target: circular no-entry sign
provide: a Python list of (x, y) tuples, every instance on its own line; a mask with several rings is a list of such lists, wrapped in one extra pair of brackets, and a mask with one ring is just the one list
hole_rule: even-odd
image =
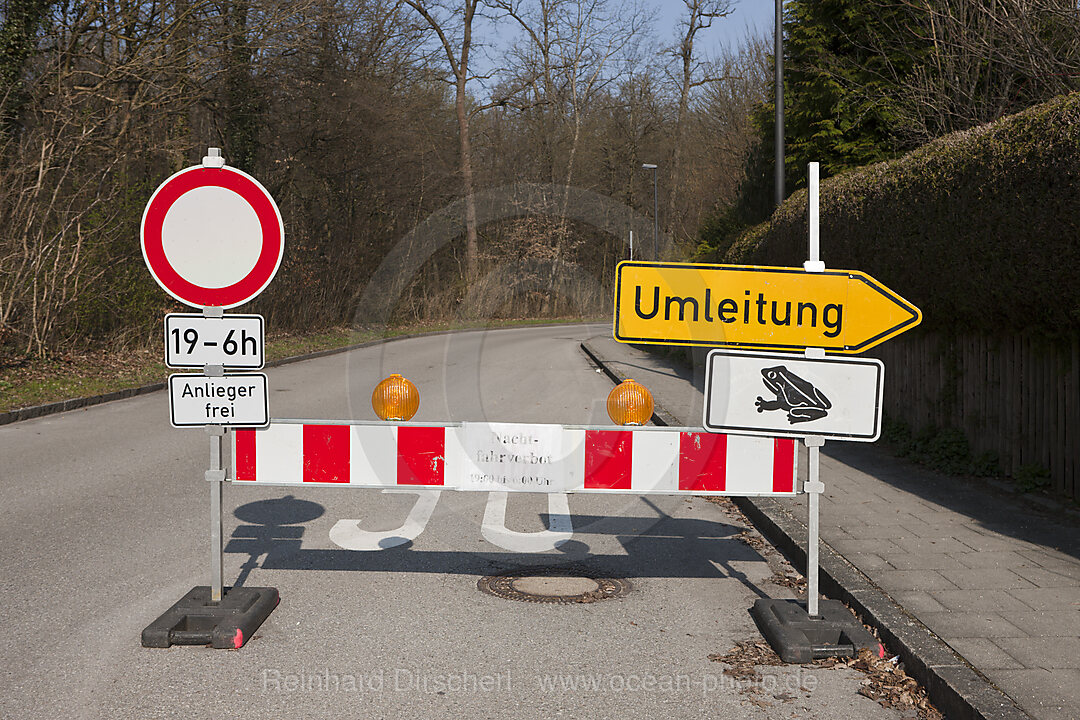
[(284, 248), (284, 228), (280, 213), (271, 195), (257, 180), (235, 168), (194, 166), (176, 173), (159, 186), (150, 199), (144, 212), (141, 227), (141, 242), (144, 259), (153, 277), (164, 290), (181, 302), (196, 307), (236, 307), (256, 297), (274, 277), (280, 264)]

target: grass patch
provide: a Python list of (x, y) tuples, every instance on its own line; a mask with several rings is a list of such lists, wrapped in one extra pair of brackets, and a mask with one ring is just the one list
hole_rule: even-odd
[[(28, 358), (0, 359), (0, 413), (79, 397), (89, 397), (165, 381), (172, 371), (164, 365), (162, 348), (143, 348), (118, 350), (98, 349), (67, 353), (46, 359)], [(601, 320), (574, 318), (546, 319), (525, 318), (483, 321), (435, 322), (376, 329), (335, 328), (306, 334), (268, 333), (266, 355), (267, 363), (325, 350), (336, 349), (379, 339), (429, 332), (536, 325), (554, 323), (583, 323)]]

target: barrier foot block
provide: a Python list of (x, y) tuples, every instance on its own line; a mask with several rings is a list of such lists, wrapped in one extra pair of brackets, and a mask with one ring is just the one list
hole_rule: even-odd
[(879, 657), (884, 657), (884, 648), (880, 643), (843, 604), (836, 600), (824, 599), (819, 602), (819, 614), (816, 618), (808, 615), (805, 603), (792, 600), (758, 599), (750, 611), (763, 636), (784, 662), (802, 664), (819, 658), (836, 657), (854, 657), (861, 649), (868, 649)]
[(221, 602), (212, 602), (210, 586), (196, 586), (156, 620), (142, 631), (142, 646), (147, 647), (167, 648), (172, 645), (207, 645), (219, 649), (237, 649), (243, 646), (279, 603), (278, 590), (272, 587), (241, 587), (225, 588)]

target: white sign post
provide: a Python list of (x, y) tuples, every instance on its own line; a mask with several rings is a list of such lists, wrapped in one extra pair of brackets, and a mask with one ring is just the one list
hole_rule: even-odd
[(242, 171), (226, 166), (219, 148), (210, 148), (202, 163), (177, 172), (162, 183), (148, 201), (141, 223), (141, 248), (146, 265), (156, 282), (177, 301), (202, 310), (202, 314), (169, 314), (165, 323), (166, 365), (176, 368), (202, 368), (203, 374), (175, 374), (169, 377), (170, 423), (175, 427), (205, 427), (211, 439), (210, 469), (204, 477), (211, 482), (212, 602), (220, 602), (223, 596), (222, 489), (225, 477), (222, 461), (222, 439), (228, 427), (264, 427), (269, 424), (267, 377), (263, 374), (225, 375), (223, 369), (259, 369), (264, 365), (264, 324), (262, 316), (246, 315), (224, 316), (222, 310), (242, 305), (260, 294), (275, 276), (283, 257), (285, 233), (280, 211), (266, 188)]

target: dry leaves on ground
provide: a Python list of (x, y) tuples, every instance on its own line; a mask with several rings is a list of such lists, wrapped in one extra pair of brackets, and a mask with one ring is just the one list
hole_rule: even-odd
[(830, 659), (815, 662), (816, 667), (832, 667), (842, 664), (864, 673), (867, 677), (858, 693), (876, 701), (884, 707), (915, 712), (920, 720), (942, 720), (943, 716), (930, 702), (925, 689), (906, 673), (902, 666), (890, 660), (881, 658), (867, 648), (858, 652), (857, 658), (841, 661)]
[(756, 666), (777, 666), (785, 664), (764, 640), (737, 641), (735, 647), (725, 654), (712, 654), (708, 656), (709, 661), (724, 663), (730, 667), (723, 669), (723, 674), (738, 679), (755, 679), (761, 677)]

